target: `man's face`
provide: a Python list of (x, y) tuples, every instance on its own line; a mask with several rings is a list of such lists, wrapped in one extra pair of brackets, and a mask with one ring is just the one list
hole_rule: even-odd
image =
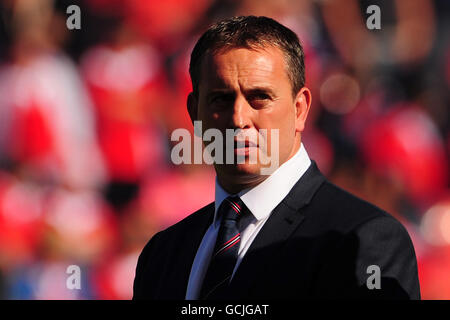
[[(271, 150), (277, 149), (279, 166), (293, 156), (300, 146), (300, 133), (303, 129), (310, 103), (310, 94), (308, 89), (302, 88), (297, 95), (293, 98), (292, 86), (287, 73), (286, 63), (282, 51), (275, 47), (267, 47), (263, 49), (253, 50), (242, 48), (232, 49), (205, 56), (202, 63), (200, 80), (197, 99), (192, 93), (188, 99), (188, 108), (192, 120), (201, 120), (203, 131), (212, 128), (218, 128), (222, 133), (225, 141), (226, 129), (240, 129), (244, 132), (255, 133), (262, 129), (266, 129), (268, 133), (264, 152), (268, 152), (272, 157)], [(263, 165), (259, 156), (255, 164), (246, 159), (245, 163), (221, 164), (214, 164), (220, 182), (226, 184), (225, 180), (233, 181), (246, 186), (258, 183), (267, 177), (261, 177), (261, 169)], [(259, 134), (260, 139), (250, 139), (256, 144), (240, 144), (234, 147), (233, 154), (246, 157), (252, 148), (264, 148)], [(278, 129), (279, 139), (271, 139), (271, 129)]]

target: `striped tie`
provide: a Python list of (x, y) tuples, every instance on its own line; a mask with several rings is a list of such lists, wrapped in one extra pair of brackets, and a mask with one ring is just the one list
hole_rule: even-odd
[(223, 216), (210, 264), (204, 279), (200, 296), (201, 299), (213, 299), (217, 298), (219, 292), (227, 286), (230, 282), (233, 271), (237, 260), (240, 241), (240, 233), (237, 226), (238, 221), (247, 210), (239, 197), (229, 197), (222, 202), (218, 212), (219, 216)]

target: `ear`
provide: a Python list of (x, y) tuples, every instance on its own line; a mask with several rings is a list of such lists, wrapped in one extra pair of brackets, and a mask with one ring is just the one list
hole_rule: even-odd
[(312, 99), (311, 93), (309, 89), (305, 87), (303, 87), (297, 94), (297, 95), (294, 102), (295, 103), (296, 113), (295, 126), (296, 132), (300, 133), (304, 130), (307, 117), (310, 107)]
[(194, 121), (198, 120), (198, 99), (194, 94), (192, 91), (188, 96), (187, 99), (187, 109), (192, 123), (194, 123)]

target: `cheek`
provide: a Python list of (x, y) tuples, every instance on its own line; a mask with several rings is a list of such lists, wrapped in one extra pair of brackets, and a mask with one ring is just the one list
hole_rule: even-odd
[(287, 123), (279, 132), (279, 138), (278, 136), (279, 142), (279, 150), (280, 154), (284, 153), (285, 152), (289, 152), (294, 143), (295, 134), (295, 130), (294, 126), (289, 123)]
[(289, 136), (295, 135), (295, 108), (290, 105), (285, 105), (277, 108), (272, 112), (265, 114), (261, 122), (262, 127), (269, 129), (278, 129), (280, 133), (280, 137), (283, 136), (286, 138)]
[[(272, 115), (270, 128), (268, 128), (269, 139), (270, 143), (278, 144), (278, 149), (281, 156), (285, 153), (289, 153), (294, 143), (295, 137), (295, 111), (293, 107), (291, 111), (289, 108), (285, 108), (282, 113), (274, 114)], [(278, 129), (278, 141), (276, 140), (276, 136), (271, 137), (270, 133), (270, 129)], [(276, 148), (276, 145), (272, 147)]]
[(209, 126), (217, 127), (222, 121), (223, 123), (223, 115), (220, 114), (216, 112), (213, 112), (204, 105), (199, 106), (198, 119), (202, 121), (204, 125)]

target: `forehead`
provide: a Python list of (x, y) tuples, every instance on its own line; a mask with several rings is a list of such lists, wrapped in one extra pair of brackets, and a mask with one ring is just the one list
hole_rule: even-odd
[(282, 85), (290, 84), (287, 69), (286, 61), (281, 49), (274, 47), (266, 47), (253, 49), (241, 48), (235, 48), (219, 51), (205, 56), (201, 67), (201, 74), (199, 86), (200, 90), (221, 86), (230, 87), (237, 86)]

